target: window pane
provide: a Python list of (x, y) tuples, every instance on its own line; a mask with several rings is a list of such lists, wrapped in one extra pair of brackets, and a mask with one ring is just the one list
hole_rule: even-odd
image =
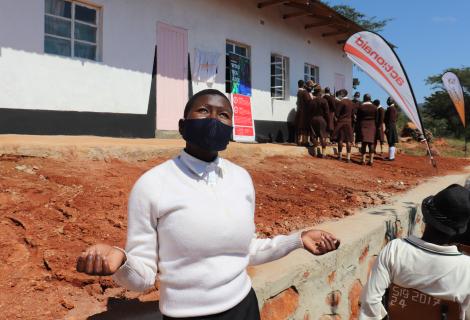
[(48, 36), (45, 36), (44, 48), (46, 53), (61, 55), (66, 56), (71, 56), (71, 47), (70, 40), (66, 40)]
[(310, 77), (307, 75), (304, 76), (304, 80), (306, 83), (309, 79), (310, 81)]
[(246, 48), (240, 47), (241, 46), (236, 46), (235, 49), (235, 53), (242, 56), (246, 57)]
[(92, 9), (76, 4), (75, 7), (75, 19), (78, 20), (90, 23), (96, 24), (96, 10)]
[(282, 75), (283, 71), (282, 70), (282, 65), (278, 64), (271, 64), (271, 75), (275, 75), (279, 76)]
[(226, 53), (233, 53), (233, 45), (229, 43), (226, 43)]
[(304, 67), (304, 74), (308, 74), (309, 66), (306, 64)]
[(272, 88), (271, 91), (271, 96), (275, 98), (283, 98), (283, 90), (280, 88)]
[(96, 34), (97, 28), (87, 25), (79, 23), (75, 23), (75, 37), (76, 39), (96, 43)]
[(93, 60), (96, 60), (96, 46), (94, 45), (90, 45), (77, 42), (75, 42), (74, 51), (74, 56), (77, 57)]
[(45, 31), (46, 33), (60, 36), (70, 38), (71, 36), (71, 23), (70, 21), (66, 21), (61, 19), (49, 16), (45, 16)]
[(59, 0), (46, 0), (45, 3), (45, 12), (51, 14), (68, 18), (71, 18), (71, 4), (69, 1)]

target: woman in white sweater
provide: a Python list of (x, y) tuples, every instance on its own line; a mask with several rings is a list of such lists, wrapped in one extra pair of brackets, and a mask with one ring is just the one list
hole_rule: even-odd
[(77, 260), (77, 270), (91, 275), (112, 275), (117, 283), (131, 290), (144, 291), (154, 286), (157, 273), (160, 281), (160, 309), (165, 319), (223, 319), (244, 320), (259, 319), (258, 303), (245, 267), (278, 259), (298, 248), (304, 248), (317, 256), (336, 249), (340, 242), (328, 232), (313, 230), (278, 236), (271, 239), (257, 239), (255, 235), (254, 213), (255, 209), (255, 192), (250, 175), (242, 168), (218, 156), (218, 152), (226, 148), (232, 132), (232, 108), (230, 102), (224, 94), (217, 90), (209, 89), (195, 94), (186, 105), (183, 118), (179, 123), (179, 130), (186, 142), (186, 147), (178, 156), (151, 169), (138, 179), (131, 192), (128, 207), (128, 224), (127, 241), (125, 250), (105, 244), (98, 244), (87, 248)]

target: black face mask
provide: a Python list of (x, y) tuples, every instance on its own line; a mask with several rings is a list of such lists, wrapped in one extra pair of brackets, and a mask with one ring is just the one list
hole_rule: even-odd
[(201, 148), (202, 149), (210, 151), (220, 151), (225, 150), (229, 142), (232, 133), (233, 127), (225, 124), (218, 120), (211, 118), (204, 118), (202, 119), (185, 119), (184, 122), (183, 132), (182, 132), (184, 140)]

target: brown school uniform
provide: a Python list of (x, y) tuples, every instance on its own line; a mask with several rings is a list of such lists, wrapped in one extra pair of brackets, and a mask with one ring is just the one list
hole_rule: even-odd
[(354, 105), (352, 101), (346, 98), (341, 100), (337, 99), (335, 101), (336, 108), (335, 115), (337, 119), (337, 122), (332, 136), (335, 141), (342, 142), (353, 142), (353, 137), (352, 120), (354, 109)]
[(360, 135), (360, 129), (357, 118), (357, 114), (359, 109), (361, 105), (361, 102), (358, 100), (354, 99), (352, 100), (354, 107), (352, 121), (352, 125), (354, 132), (355, 137), (355, 141), (356, 143), (360, 141), (361, 140)]
[(383, 144), (385, 140), (383, 124), (384, 124), (385, 112), (384, 108), (381, 106), (377, 108), (377, 112), (376, 131), (376, 141), (378, 141), (382, 144)]
[(361, 142), (366, 143), (374, 143), (375, 141), (376, 130), (377, 108), (375, 105), (370, 102), (364, 102), (358, 110), (357, 117), (360, 132)]
[(325, 138), (327, 135), (327, 123), (329, 119), (329, 109), (328, 104), (326, 100), (322, 98), (315, 98), (310, 101), (308, 105), (311, 113), (311, 125), (314, 133), (316, 137), (321, 138)]
[(297, 93), (297, 110), (295, 122), (297, 141), (298, 144), (305, 144), (308, 142), (308, 138), (310, 129), (310, 116), (307, 107), (308, 102), (311, 100), (310, 94), (304, 89), (299, 89)]
[(386, 127), (386, 131), (385, 132), (387, 139), (388, 144), (391, 145), (398, 143), (398, 135), (396, 127), (396, 123), (398, 118), (398, 114), (395, 105), (391, 105), (393, 106), (389, 106), (385, 112), (384, 122)]
[(334, 131), (335, 123), (335, 108), (336, 110), (335, 103), (335, 98), (329, 94), (326, 94), (322, 97), (327, 101), (328, 105), (328, 114), (327, 129), (330, 134)]

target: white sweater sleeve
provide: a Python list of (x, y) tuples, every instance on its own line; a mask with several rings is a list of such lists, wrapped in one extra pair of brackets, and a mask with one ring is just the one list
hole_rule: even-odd
[(130, 290), (137, 291), (144, 291), (154, 286), (157, 270), (158, 249), (156, 225), (157, 223), (156, 206), (152, 204), (147, 194), (150, 190), (145, 183), (145, 174), (135, 184), (131, 192), (128, 205), (128, 227), (126, 247), (126, 256), (127, 260), (113, 276), (113, 279), (120, 285)]
[(361, 301), (361, 307), (359, 319), (362, 320), (381, 320), (386, 317), (387, 313), (382, 303), (382, 298), (386, 289), (391, 285), (391, 276), (390, 253), (392, 245), (392, 241), (381, 251), (374, 264), (368, 281), (362, 292)]
[(261, 239), (253, 238), (250, 244), (249, 253), (249, 265), (256, 265), (265, 263), (282, 258), (289, 253), (294, 250), (302, 247), (301, 232), (296, 232), (290, 235), (280, 235), (273, 238)]

